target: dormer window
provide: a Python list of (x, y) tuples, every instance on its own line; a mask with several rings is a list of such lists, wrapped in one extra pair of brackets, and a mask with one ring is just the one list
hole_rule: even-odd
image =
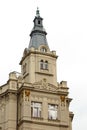
[(42, 47), (41, 50), (41, 52), (47, 52), (47, 49), (44, 47)]

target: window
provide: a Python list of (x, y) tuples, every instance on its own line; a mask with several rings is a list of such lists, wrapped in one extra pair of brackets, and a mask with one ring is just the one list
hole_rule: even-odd
[(42, 59), (40, 62), (40, 69), (42, 69), (47, 70), (48, 68), (48, 61), (45, 61), (45, 63)]
[(53, 104), (48, 104), (48, 119), (57, 120), (57, 112), (58, 106)]
[(31, 105), (31, 115), (32, 117), (36, 117), (41, 118), (41, 109), (42, 103), (36, 102), (32, 102)]
[(42, 47), (41, 50), (41, 52), (47, 52), (47, 49), (44, 47)]
[(40, 24), (40, 20), (39, 19), (38, 24)]
[(44, 63), (42, 59), (40, 62), (40, 69), (43, 69), (44, 67)]
[(48, 61), (45, 61), (45, 69), (48, 69)]

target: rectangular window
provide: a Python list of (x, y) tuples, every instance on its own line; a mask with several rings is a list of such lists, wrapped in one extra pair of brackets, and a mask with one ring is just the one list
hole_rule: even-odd
[(45, 61), (45, 68), (47, 71), (48, 67), (48, 61)]
[(52, 104), (48, 104), (48, 119), (57, 120), (58, 118), (58, 105)]
[(32, 117), (36, 117), (41, 118), (41, 111), (42, 103), (36, 102), (32, 102), (31, 105), (31, 115)]

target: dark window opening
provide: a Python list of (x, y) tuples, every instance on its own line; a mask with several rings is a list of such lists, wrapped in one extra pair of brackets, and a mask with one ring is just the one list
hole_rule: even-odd
[(38, 24), (40, 24), (40, 20), (39, 19)]
[(43, 69), (44, 67), (44, 63), (42, 59), (40, 62), (40, 68)]

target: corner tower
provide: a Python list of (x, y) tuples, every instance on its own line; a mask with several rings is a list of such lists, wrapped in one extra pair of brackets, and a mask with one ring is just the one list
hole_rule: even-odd
[(20, 62), (21, 66), (21, 72), (20, 74), (15, 71), (14, 71), (9, 74), (9, 78), (6, 84), (0, 86), (0, 130), (72, 130), (72, 122), (74, 114), (69, 110), (69, 106), (72, 99), (68, 97), (69, 92), (68, 91), (67, 83), (66, 81), (62, 81), (58, 84), (57, 79), (56, 72), (57, 74), (56, 68), (56, 64), (57, 56), (55, 51), (50, 51), (50, 49), (48, 45), (46, 37), (47, 33), (43, 27), (43, 20), (40, 16), (39, 10), (37, 9), (35, 18), (34, 19), (34, 26), (30, 34), (30, 40), (29, 47), (24, 49), (23, 56)]
[(30, 34), (30, 40), (28, 48), (25, 48), (21, 62), (20, 61), (21, 67), (21, 71), (25, 82), (27, 82), (32, 83), (37, 82), (42, 79), (48, 79), (48, 82), (50, 82), (55, 85), (57, 85), (56, 67), (56, 62), (57, 56), (55, 51), (50, 51), (50, 49), (48, 45), (46, 37), (47, 33), (43, 26), (43, 18), (40, 16), (39, 9), (37, 9), (35, 19), (34, 17), (33, 23), (34, 21), (34, 26)]

